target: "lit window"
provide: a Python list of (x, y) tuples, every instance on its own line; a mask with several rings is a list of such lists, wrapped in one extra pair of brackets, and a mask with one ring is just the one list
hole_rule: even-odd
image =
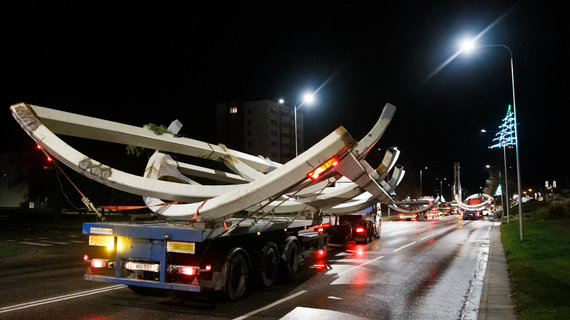
[(229, 113), (232, 114), (237, 114), (238, 110), (237, 106), (231, 106), (229, 109)]

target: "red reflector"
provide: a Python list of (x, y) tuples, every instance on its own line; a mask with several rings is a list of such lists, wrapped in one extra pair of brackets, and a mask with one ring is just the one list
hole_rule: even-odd
[(328, 160), (307, 174), (308, 177), (312, 180), (317, 180), (320, 176), (320, 175), (328, 170), (333, 167), (337, 166), (339, 162), (339, 160), (335, 155)]
[(357, 227), (356, 230), (357, 233), (362, 233), (366, 230), (362, 227)]

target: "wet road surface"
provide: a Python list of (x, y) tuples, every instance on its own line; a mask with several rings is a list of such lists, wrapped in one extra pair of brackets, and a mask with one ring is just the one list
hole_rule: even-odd
[(382, 237), (368, 244), (331, 245), (327, 250), (306, 255), (304, 266), (294, 281), (275, 285), (265, 289), (257, 288), (236, 304), (208, 296), (191, 294), (156, 297), (135, 295), (128, 288), (81, 280), (85, 267), (80, 260), (87, 245), (81, 234), (60, 232), (59, 238), (50, 238), (55, 234), (38, 234), (29, 237), (1, 234), (0, 243), (23, 243), (29, 250), (23, 254), (0, 263), (0, 319), (186, 319), (190, 318), (211, 319), (433, 319), (476, 319), (488, 252), (491, 221), (463, 221), (457, 216), (448, 216), (435, 221), (423, 222), (404, 221), (382, 223)]

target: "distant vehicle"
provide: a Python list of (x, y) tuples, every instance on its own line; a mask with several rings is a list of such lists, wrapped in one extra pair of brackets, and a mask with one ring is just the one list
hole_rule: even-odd
[(463, 220), (478, 220), (482, 218), (480, 211), (468, 210), (463, 213)]
[[(353, 241), (366, 243), (371, 242), (373, 238), (380, 238), (379, 226), (375, 221), (375, 215), (350, 214), (352, 215), (342, 215), (338, 217), (338, 225), (329, 227), (327, 231), (332, 241)], [(377, 223), (380, 223), (379, 218)]]
[(440, 215), (440, 212), (435, 209), (434, 209), (427, 211), (425, 215), (426, 215), (426, 220), (433, 220), (437, 219)]
[(442, 203), (440, 203), (438, 207), (439, 211), (441, 214), (446, 216), (450, 214), (451, 213), (451, 209), (450, 205), (446, 202)]
[(468, 199), (468, 205), (474, 205), (481, 204), (482, 199), (480, 198), (471, 198), (473, 199)]
[(483, 210), (482, 212), (482, 216), (491, 216), (493, 215), (492, 211), (488, 210)]
[(406, 220), (417, 220), (418, 216), (418, 215), (414, 213), (415, 214), (409, 213), (400, 213), (399, 216), (399, 220), (405, 221)]

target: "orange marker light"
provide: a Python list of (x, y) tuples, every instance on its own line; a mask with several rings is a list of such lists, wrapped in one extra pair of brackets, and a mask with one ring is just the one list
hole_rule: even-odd
[(317, 180), (321, 175), (322, 174), (327, 171), (331, 168), (337, 166), (339, 162), (339, 160), (335, 155), (328, 160), (307, 174), (307, 178), (308, 177), (312, 180)]

